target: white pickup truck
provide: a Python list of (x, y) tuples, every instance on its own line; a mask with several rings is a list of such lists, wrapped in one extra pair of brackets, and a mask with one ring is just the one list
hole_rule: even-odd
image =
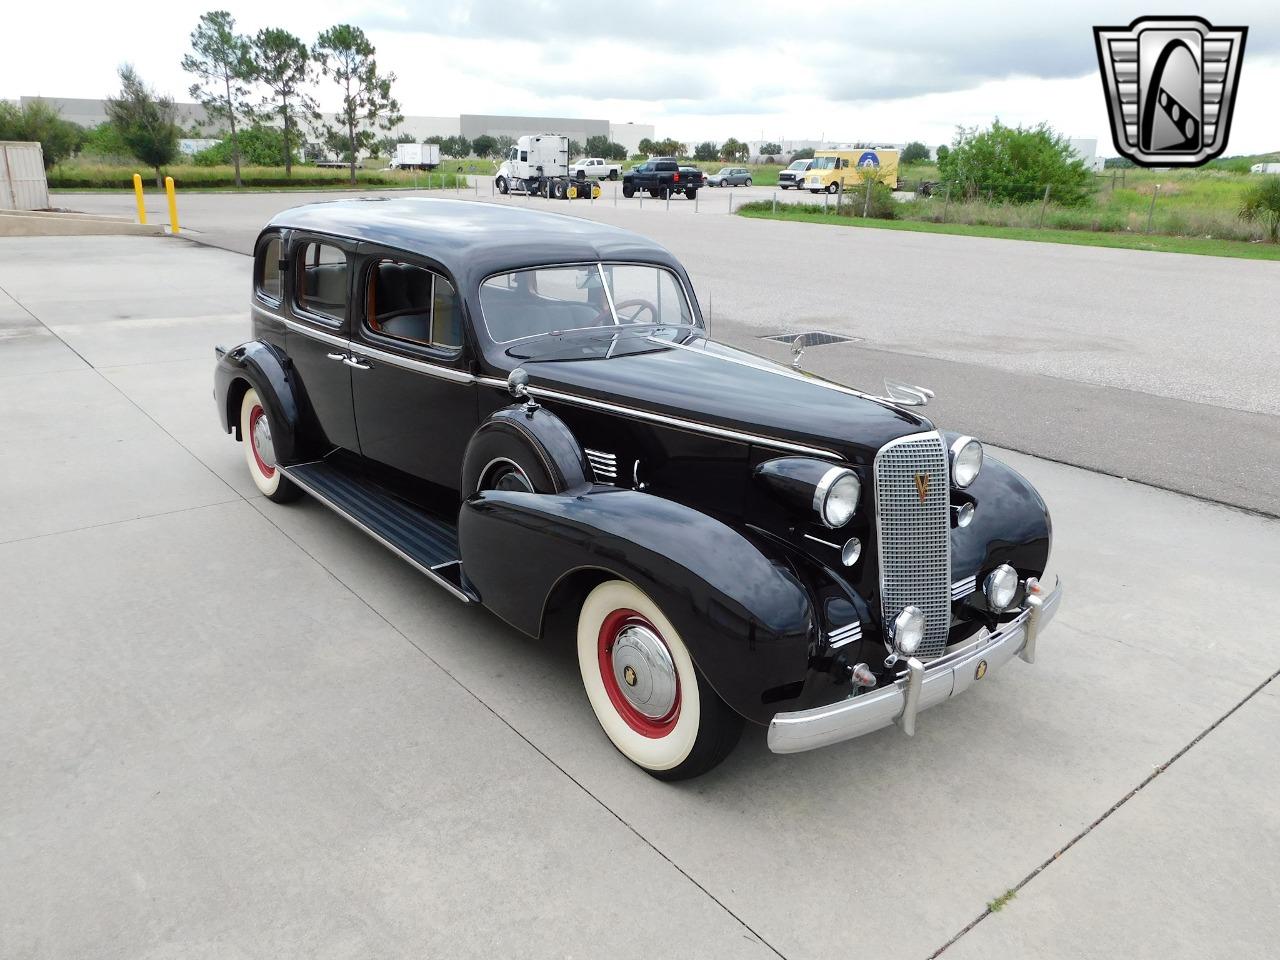
[(585, 177), (598, 178), (607, 178), (611, 180), (617, 180), (621, 174), (621, 164), (609, 162), (601, 158), (586, 158), (575, 162), (570, 168), (570, 176), (576, 179), (581, 179)]

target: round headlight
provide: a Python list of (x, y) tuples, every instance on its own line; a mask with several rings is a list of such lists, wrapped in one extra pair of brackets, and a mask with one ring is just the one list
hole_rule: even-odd
[(925, 617), (922, 611), (914, 606), (907, 606), (895, 618), (890, 629), (890, 636), (895, 650), (905, 656), (910, 656), (915, 652), (924, 637), (925, 629)]
[(950, 461), (952, 482), (959, 488), (968, 487), (977, 477), (983, 464), (983, 449), (981, 444), (972, 437), (959, 437), (950, 447)]
[(988, 575), (984, 583), (984, 591), (989, 609), (997, 613), (1007, 610), (1012, 603), (1018, 587), (1018, 574), (1009, 564), (1001, 564)]
[(975, 505), (971, 502), (967, 502), (953, 508), (955, 519), (955, 525), (959, 528), (965, 528), (970, 525), (974, 517), (975, 511)]
[(830, 470), (822, 477), (815, 490), (814, 505), (822, 522), (829, 528), (838, 528), (848, 523), (855, 513), (860, 496), (860, 482), (856, 474), (846, 468), (837, 467)]
[(848, 540), (843, 546), (841, 550), (841, 561), (844, 566), (849, 567), (855, 565), (860, 557), (862, 548), (860, 540), (856, 537)]

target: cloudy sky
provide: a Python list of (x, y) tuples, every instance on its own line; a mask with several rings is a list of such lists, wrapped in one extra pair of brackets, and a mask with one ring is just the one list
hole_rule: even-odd
[[(978, 1), (937, 3), (711, 0), (631, 0), (625, 3), (559, 0), (407, 2), (403, 0), (226, 0), (242, 31), (280, 25), (308, 41), (332, 22), (353, 22), (370, 34), (383, 69), (397, 73), (396, 93), (406, 114), (449, 116), (470, 113), (582, 116), (655, 124), (658, 136), (682, 139), (810, 139), (946, 142), (958, 124), (1047, 122), (1072, 137), (1098, 137), (1101, 153), (1112, 154), (1091, 26), (1124, 23), (1139, 15), (1193, 12), (1218, 24), (1250, 27), (1228, 154), (1280, 150), (1280, 1), (1205, 2), (1191, 11), (1090, 2), (995, 4)], [(149, 83), (183, 100), (190, 81), (178, 66), (193, 25), (209, 3), (174, 0), (123, 11), (119, 4), (66, 0), (51, 7), (38, 3), (13, 4), (4, 17), (21, 44), (7, 43), (0, 64), (0, 96), (102, 97), (114, 91), (117, 64), (130, 60)], [(321, 83), (318, 92), (322, 107), (332, 108), (336, 97)]]

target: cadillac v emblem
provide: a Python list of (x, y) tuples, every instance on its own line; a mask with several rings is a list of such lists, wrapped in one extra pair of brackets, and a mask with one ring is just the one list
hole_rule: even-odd
[(1247, 31), (1246, 27), (1215, 27), (1200, 17), (1145, 17), (1134, 20), (1128, 27), (1094, 27), (1094, 35), (1115, 145), (1121, 155), (1142, 166), (1198, 166), (1222, 154), (1227, 144), (1241, 62)]
[(988, 667), (987, 661), (984, 659), (978, 662), (975, 671), (975, 680), (981, 680), (986, 674)]
[(926, 473), (918, 473), (914, 475), (914, 481), (919, 499), (922, 504), (926, 501), (930, 483), (930, 476)]

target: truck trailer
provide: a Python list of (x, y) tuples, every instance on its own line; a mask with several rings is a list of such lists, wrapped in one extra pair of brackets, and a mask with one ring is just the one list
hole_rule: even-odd
[(391, 162), (391, 167), (395, 169), (408, 169), (433, 170), (440, 162), (440, 149), (438, 144), (430, 143), (402, 143), (396, 145), (395, 155)]
[(569, 158), (569, 137), (552, 134), (521, 136), (509, 150), (495, 176), (495, 188), (502, 194), (514, 192), (560, 199), (597, 198), (601, 195), (598, 181), (578, 179), (572, 174)]

